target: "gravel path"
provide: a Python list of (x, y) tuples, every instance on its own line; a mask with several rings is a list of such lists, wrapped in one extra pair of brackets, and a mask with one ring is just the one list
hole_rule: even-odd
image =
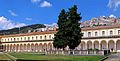
[(107, 60), (104, 61), (120, 61), (120, 53), (115, 53), (117, 54), (111, 54)]

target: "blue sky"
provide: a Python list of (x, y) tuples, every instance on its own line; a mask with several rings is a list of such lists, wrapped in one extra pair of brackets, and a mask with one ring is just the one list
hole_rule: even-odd
[(57, 22), (57, 18), (62, 8), (63, 9), (68, 10), (68, 8), (72, 7), (73, 5), (77, 5), (78, 9), (78, 12), (81, 13), (82, 19), (82, 21), (89, 20), (94, 17), (105, 16), (114, 15), (118, 17), (120, 17), (120, 7), (119, 9), (120, 4), (120, 0), (1, 0), (0, 3), (0, 8), (1, 6), (0, 13), (0, 29), (8, 29), (16, 27), (28, 25), (35, 24), (50, 24), (55, 23)]

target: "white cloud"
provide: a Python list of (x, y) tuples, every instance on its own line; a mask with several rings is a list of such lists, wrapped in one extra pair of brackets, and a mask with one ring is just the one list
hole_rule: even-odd
[(0, 29), (3, 29), (1, 30), (6, 29), (10, 29), (12, 28), (25, 26), (27, 25), (23, 23), (15, 23), (10, 20), (9, 20), (3, 16), (1, 16), (0, 19)]
[(37, 3), (41, 1), (42, 0), (31, 0), (32, 3)]
[(31, 18), (25, 18), (25, 20), (27, 20), (31, 21), (33, 19)]
[(116, 18), (116, 16), (112, 14), (108, 17), (111, 17)]
[(116, 10), (117, 10), (118, 7), (119, 9), (120, 5), (120, 0), (109, 0), (109, 2), (107, 6), (111, 9)]
[(9, 13), (13, 16), (18, 16), (16, 13), (11, 10), (8, 10)]
[(53, 5), (51, 3), (47, 1), (43, 1), (40, 5), (40, 7), (51, 7)]
[(50, 24), (44, 24), (45, 26), (50, 27), (57, 27), (57, 23), (54, 23)]

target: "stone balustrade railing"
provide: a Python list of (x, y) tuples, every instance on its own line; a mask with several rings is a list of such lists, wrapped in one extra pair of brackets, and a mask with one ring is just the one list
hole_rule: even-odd
[(65, 51), (61, 50), (51, 50), (46, 52), (48, 53), (46, 54), (56, 54), (69, 55), (105, 55), (111, 52), (108, 50), (63, 50)]

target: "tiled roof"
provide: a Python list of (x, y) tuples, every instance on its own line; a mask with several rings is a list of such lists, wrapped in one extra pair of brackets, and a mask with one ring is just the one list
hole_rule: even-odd
[(22, 36), (27, 36), (34, 35), (47, 34), (53, 34), (57, 32), (58, 31), (45, 31), (43, 32), (34, 32), (22, 34), (17, 34), (5, 35), (1, 36), (4, 37), (9, 37)]
[(82, 31), (93, 30), (106, 29), (119, 28), (120, 28), (120, 25), (115, 25), (111, 26), (102, 26), (90, 27), (82, 28)]
[[(47, 34), (54, 34), (58, 31), (46, 31), (42, 32), (34, 32), (22, 34), (16, 34), (6, 35), (0, 36), (1, 37), (9, 37), (22, 36), (27, 36), (34, 35)], [(102, 26), (90, 27), (82, 28), (82, 31), (93, 30), (106, 29), (119, 28), (120, 28), (120, 25), (116, 25), (112, 26)]]

